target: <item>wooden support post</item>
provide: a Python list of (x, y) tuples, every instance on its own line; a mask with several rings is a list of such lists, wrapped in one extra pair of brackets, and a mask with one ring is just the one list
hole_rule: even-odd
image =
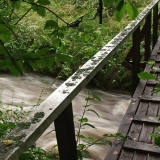
[(153, 49), (157, 41), (158, 37), (158, 4), (154, 7), (153, 12), (153, 45), (152, 47)]
[(148, 61), (150, 57), (151, 49), (150, 44), (151, 46), (151, 12), (150, 12), (147, 17), (146, 19), (145, 28), (146, 26), (145, 39), (145, 53), (144, 57), (145, 61)]
[(139, 80), (138, 75), (137, 77), (137, 73), (141, 72), (140, 71), (140, 25), (135, 31), (132, 36), (134, 37), (132, 37), (133, 39), (133, 61), (132, 76), (132, 96), (138, 84)]
[(102, 24), (102, 22), (103, 16), (102, 18), (103, 10), (103, 4), (102, 0), (99, 0), (99, 24)]
[(76, 143), (75, 136), (74, 122), (73, 119), (72, 103), (70, 103), (65, 110), (61, 113), (59, 117), (57, 117), (57, 118), (54, 123), (55, 123), (55, 127), (57, 140), (59, 153), (60, 157), (60, 160), (78, 160), (77, 153)]

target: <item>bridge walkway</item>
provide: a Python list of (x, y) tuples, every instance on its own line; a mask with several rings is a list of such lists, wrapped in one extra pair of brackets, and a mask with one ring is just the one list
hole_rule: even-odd
[[(150, 133), (157, 133), (158, 131), (158, 126), (160, 125), (160, 121), (158, 120), (160, 116), (160, 92), (158, 93), (153, 93), (154, 87), (155, 89), (156, 81), (154, 80), (141, 80), (138, 85), (133, 96), (128, 109), (125, 115), (119, 128), (118, 132), (123, 132), (126, 137), (126, 139), (125, 140), (119, 139), (118, 138), (114, 140), (113, 145), (106, 157), (105, 160), (159, 160), (160, 158), (160, 147), (158, 147), (154, 144), (154, 140), (151, 136)], [(159, 38), (152, 52), (150, 59), (150, 61), (155, 61), (155, 63), (153, 67), (160, 68), (160, 38)], [(160, 69), (157, 69), (154, 73), (157, 77), (160, 82)], [(145, 71), (147, 72), (151, 72), (151, 68), (148, 66), (146, 66)]]

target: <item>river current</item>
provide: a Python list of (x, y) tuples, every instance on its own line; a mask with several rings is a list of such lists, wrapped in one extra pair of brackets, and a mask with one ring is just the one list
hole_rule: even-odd
[[(95, 126), (97, 129), (87, 127), (82, 130), (82, 134), (86, 136), (91, 136), (95, 138), (100, 138), (103, 134), (110, 133), (116, 133), (122, 119), (125, 113), (130, 101), (130, 95), (122, 94), (115, 92), (106, 92), (90, 87), (89, 89), (85, 88), (79, 93), (73, 101), (73, 105), (74, 115), (80, 115), (83, 111), (84, 106), (86, 102), (85, 100), (87, 92), (91, 92), (101, 98), (101, 102), (95, 101), (90, 102), (91, 105), (90, 108), (96, 111), (99, 115), (99, 118), (94, 112), (89, 112), (84, 116), (89, 119), (89, 123)], [(50, 88), (50, 86), (54, 80), (52, 77), (42, 75), (28, 74), (22, 77), (16, 77), (12, 75), (8, 74), (0, 74), (0, 97), (2, 102), (1, 106), (5, 107), (5, 108), (9, 107), (13, 109), (16, 105), (19, 106), (23, 106), (24, 111), (30, 111), (38, 107), (36, 105), (46, 99), (57, 87), (64, 82), (58, 79)], [(38, 140), (36, 144), (46, 150), (50, 150), (56, 143), (56, 137), (54, 131), (47, 135), (46, 134), (52, 130), (54, 130), (54, 124), (52, 124)], [(94, 145), (89, 148), (89, 152), (90, 152), (94, 160), (103, 160), (109, 148), (109, 146), (98, 145)], [(79, 117), (76, 116), (75, 121)]]

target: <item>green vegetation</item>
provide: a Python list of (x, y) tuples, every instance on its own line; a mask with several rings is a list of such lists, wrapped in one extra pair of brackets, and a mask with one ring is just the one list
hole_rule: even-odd
[(89, 152), (86, 150), (90, 147), (95, 144), (104, 145), (112, 145), (112, 142), (106, 139), (109, 137), (118, 137), (122, 139), (124, 139), (124, 135), (123, 137), (122, 133), (110, 134), (105, 134), (99, 139), (95, 139), (94, 137), (88, 136), (87, 137), (83, 135), (82, 136), (81, 130), (84, 129), (85, 126), (88, 126), (92, 128), (94, 128), (96, 127), (91, 124), (90, 124), (87, 117), (85, 117), (85, 113), (90, 112), (91, 112), (98, 116), (99, 117), (98, 113), (95, 110), (91, 109), (90, 108), (91, 104), (88, 102), (95, 100), (101, 101), (101, 100), (98, 96), (94, 95), (91, 93), (87, 93), (87, 98), (85, 99), (86, 103), (83, 107), (84, 107), (83, 113), (80, 115), (75, 115), (79, 117), (80, 117), (77, 122), (74, 123), (77, 125), (76, 128), (77, 129), (76, 132), (77, 151), (79, 160), (82, 160), (84, 158), (91, 158), (91, 156)]
[[(143, 1), (137, 0), (132, 3), (128, 0), (124, 2), (117, 0), (115, 4), (113, 0), (108, 3), (108, 1), (104, 1), (103, 17), (103, 24), (99, 24), (99, 18), (97, 17), (93, 19), (97, 11), (98, 1), (54, 1), (50, 2), (49, 0), (46, 1), (40, 0), (35, 5), (32, 0), (28, 1), (12, 1), (8, 4), (6, 0), (1, 1), (2, 6), (0, 12), (2, 21), (1, 25), (0, 38), (3, 43), (0, 44), (0, 56), (1, 54), (0, 67), (2, 71), (9, 71), (18, 76), (19, 74), (23, 75), (27, 72), (36, 72), (44, 74), (48, 74), (59, 78), (66, 79), (71, 75), (109, 41), (132, 20), (128, 16), (133, 18), (138, 14), (135, 5), (140, 11), (152, 0)], [(90, 83), (104, 89), (125, 89), (130, 90), (131, 75), (121, 64), (129, 48), (130, 42), (127, 42), (109, 62), (107, 66), (100, 71)], [(78, 20), (78, 26), (72, 27), (74, 26)], [(118, 22), (122, 17), (124, 17), (122, 21)], [(37, 6), (37, 4), (42, 6), (44, 7)], [(128, 15), (123, 13), (128, 12)], [(120, 17), (116, 16), (120, 15)]]

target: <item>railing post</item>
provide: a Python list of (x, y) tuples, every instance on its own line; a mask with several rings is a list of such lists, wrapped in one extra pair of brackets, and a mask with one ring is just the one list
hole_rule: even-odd
[(102, 21), (103, 17), (102, 19), (103, 9), (103, 1), (101, 0), (99, 0), (99, 11), (98, 9), (99, 15), (99, 24), (102, 24)]
[(74, 122), (73, 119), (72, 103), (70, 103), (66, 108), (54, 122), (55, 124), (56, 135), (57, 139), (58, 147), (59, 152), (60, 160), (78, 160), (77, 153), (76, 143), (75, 136)]
[(132, 75), (132, 96), (138, 84), (139, 80), (138, 75), (137, 77), (137, 73), (141, 72), (140, 71), (140, 25), (135, 31), (132, 36), (133, 40), (132, 39), (133, 43), (133, 54), (132, 58), (133, 56), (133, 60)]
[(157, 41), (158, 37), (158, 4), (154, 7), (153, 12), (153, 45), (152, 47), (153, 49)]
[(145, 35), (145, 53), (144, 57), (145, 61), (148, 61), (150, 57), (151, 49), (150, 45), (151, 47), (151, 12), (150, 12), (147, 17), (146, 19), (145, 28), (146, 26)]

